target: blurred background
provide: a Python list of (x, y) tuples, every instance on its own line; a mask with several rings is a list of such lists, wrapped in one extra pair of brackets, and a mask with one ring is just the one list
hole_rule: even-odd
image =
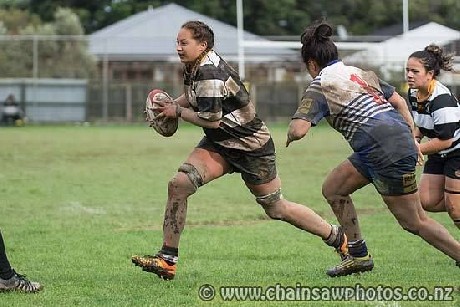
[[(181, 25), (188, 20), (202, 20), (213, 28), (216, 38), (215, 48), (244, 78), (260, 116), (267, 121), (290, 120), (310, 79), (300, 58), (300, 33), (314, 20), (324, 18), (335, 27), (334, 40), (338, 46), (341, 59), (346, 63), (375, 71), (381, 78), (393, 84), (405, 98), (407, 89), (404, 77), (405, 60), (411, 53), (433, 43), (442, 46), (445, 51), (460, 54), (460, 0), (389, 0), (385, 1), (359, 0), (280, 0), (188, 0), (176, 1), (114, 0), (0, 0), (0, 110), (7, 108), (6, 101), (14, 100), (24, 113), (29, 123), (110, 122), (136, 123), (144, 121), (143, 108), (147, 94), (153, 88), (161, 88), (176, 96), (182, 92), (182, 66), (175, 52), (176, 35)], [(458, 96), (460, 92), (460, 74), (442, 72), (440, 79)], [(454, 70), (460, 71), (460, 58), (455, 56)]]

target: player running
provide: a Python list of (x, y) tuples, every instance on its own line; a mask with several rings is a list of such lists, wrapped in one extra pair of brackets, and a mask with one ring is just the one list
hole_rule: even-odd
[(408, 96), (417, 129), (416, 135), (419, 142), (425, 136), (430, 140), (421, 143), (419, 147), (422, 153), (428, 155), (419, 185), (421, 203), (424, 209), (431, 212), (447, 212), (456, 226), (460, 229), (460, 103), (447, 87), (437, 80), (441, 69), (447, 71), (452, 70), (453, 55), (444, 53), (440, 47), (435, 45), (429, 45), (422, 50), (414, 52), (409, 56), (406, 67), (406, 76), (409, 88)]
[(453, 238), (445, 228), (427, 215), (421, 206), (417, 189), (415, 171), (418, 157), (421, 158), (411, 130), (414, 126), (412, 118), (404, 99), (396, 93), (393, 87), (382, 81), (372, 72), (367, 72), (355, 67), (345, 65), (338, 58), (337, 47), (330, 38), (332, 34), (332, 27), (324, 22), (318, 22), (308, 27), (301, 36), (302, 49), (301, 56), (313, 80), (305, 92), (300, 105), (289, 126), (286, 145), (305, 136), (311, 127), (315, 125), (323, 118), (348, 141), (354, 153), (331, 172), (323, 183), (322, 192), (336, 215), (348, 238), (348, 254), (341, 253), (342, 262), (327, 272), (329, 276), (342, 276), (372, 270), (373, 260), (362, 237), (354, 205), (350, 196), (354, 192), (368, 184), (372, 183), (392, 213), (404, 229), (420, 237), (459, 263), (460, 259), (460, 243)]
[(274, 142), (266, 125), (255, 113), (255, 108), (243, 83), (238, 75), (214, 50), (214, 33), (209, 26), (199, 21), (189, 21), (182, 25), (177, 35), (177, 52), (181, 61), (185, 65), (184, 74), (184, 86), (185, 94), (176, 99), (175, 104), (167, 104), (157, 109), (165, 116), (171, 118), (181, 117), (183, 120), (203, 128), (204, 136), (188, 157), (168, 184), (168, 198), (165, 211), (163, 227), (163, 245), (160, 251), (154, 255), (132, 256), (132, 262), (147, 272), (151, 272), (166, 280), (175, 278), (178, 257), (179, 240), (185, 224), (188, 198), (202, 186), (229, 173), (235, 172), (240, 174), (246, 186), (270, 218), (284, 221), (301, 229), (321, 237), (329, 245), (346, 254), (346, 237), (340, 227), (332, 226), (317, 214), (307, 207), (287, 200), (281, 195), (281, 181), (277, 173)]

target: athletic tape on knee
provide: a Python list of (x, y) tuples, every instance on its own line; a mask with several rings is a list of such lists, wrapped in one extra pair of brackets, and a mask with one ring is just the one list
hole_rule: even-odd
[(194, 186), (196, 191), (199, 187), (203, 185), (203, 179), (201, 175), (195, 167), (195, 166), (189, 163), (184, 163), (179, 167), (178, 172), (182, 172), (187, 175), (190, 180)]
[(256, 202), (263, 206), (269, 206), (281, 199), (282, 199), (281, 189), (278, 189), (278, 190), (272, 193), (265, 195), (256, 197)]

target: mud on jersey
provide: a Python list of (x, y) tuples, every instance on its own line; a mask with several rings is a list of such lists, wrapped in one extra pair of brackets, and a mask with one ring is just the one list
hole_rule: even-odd
[(215, 52), (211, 50), (202, 60), (196, 72), (193, 76), (184, 74), (184, 80), (185, 94), (195, 112), (203, 119), (210, 121), (216, 121), (221, 120), (220, 128), (216, 129), (202, 128), (209, 140), (223, 147), (237, 149), (249, 152), (257, 151), (263, 148), (271, 138), (269, 130), (263, 121), (257, 117), (254, 105), (250, 100), (249, 95), (244, 85), (235, 71)]
[(413, 153), (414, 144), (409, 125), (405, 122), (403, 118), (392, 106), (387, 100), (394, 92), (394, 87), (382, 81), (372, 72), (362, 70), (356, 67), (344, 65), (340, 60), (330, 65), (325, 67), (311, 83), (304, 94), (300, 105), (293, 117), (310, 121), (314, 127), (324, 116), (333, 128), (342, 134), (355, 152), (365, 155), (367, 159), (371, 159), (381, 165), (388, 165), (401, 159)]

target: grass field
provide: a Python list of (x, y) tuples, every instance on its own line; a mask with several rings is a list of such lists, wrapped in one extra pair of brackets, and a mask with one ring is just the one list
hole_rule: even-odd
[[(175, 280), (166, 282), (133, 266), (130, 261), (131, 254), (155, 253), (161, 246), (163, 213), (167, 191), (167, 182), (201, 136), (200, 128), (183, 125), (174, 138), (161, 138), (143, 125), (135, 126), (34, 126), (0, 129), (0, 226), (6, 242), (9, 260), (17, 270), (42, 283), (45, 288), (39, 294), (0, 293), (0, 306), (242, 306), (266, 306), (267, 302), (236, 301), (224, 302), (218, 294), (213, 301), (201, 301), (198, 294), (201, 285), (210, 284), (218, 291), (223, 286), (259, 286), (265, 288), (276, 285), (313, 287), (364, 286), (401, 287), (405, 292), (411, 287), (425, 287), (432, 294), (436, 286), (457, 288), (449, 302), (403, 301), (316, 301), (314, 306), (460, 306), (459, 271), (451, 259), (400, 228), (371, 186), (356, 192), (354, 196), (363, 232), (375, 261), (374, 272), (333, 279), (325, 275), (325, 269), (337, 263), (338, 256), (318, 238), (282, 222), (267, 220), (262, 210), (244, 186), (238, 175), (229, 175), (200, 189), (189, 201), (187, 225), (182, 237), (178, 273)], [(309, 206), (331, 222), (336, 222), (333, 214), (321, 195), (321, 182), (329, 171), (351, 152), (342, 137), (324, 125), (314, 128), (309, 136), (288, 149), (284, 148), (286, 125), (278, 124), (271, 127), (277, 147), (279, 172), (283, 182), (283, 193), (286, 198)], [(445, 213), (431, 215), (443, 224), (459, 239), (459, 230), (455, 229)], [(269, 302), (270, 305), (309, 306), (314, 302)]]

